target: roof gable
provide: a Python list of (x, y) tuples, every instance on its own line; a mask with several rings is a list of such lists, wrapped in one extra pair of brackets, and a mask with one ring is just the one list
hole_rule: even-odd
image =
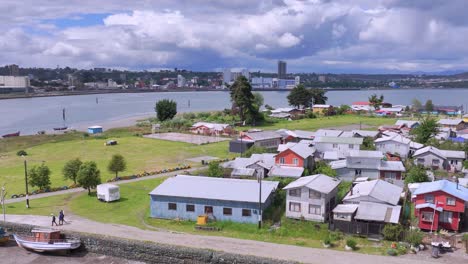
[(464, 202), (468, 201), (468, 189), (463, 186), (459, 184), (454, 183), (447, 180), (440, 180), (438, 181), (421, 183), (418, 188), (414, 191), (414, 195), (418, 195), (423, 194), (430, 193), (438, 191), (442, 191), (448, 194), (463, 200), (466, 201)]

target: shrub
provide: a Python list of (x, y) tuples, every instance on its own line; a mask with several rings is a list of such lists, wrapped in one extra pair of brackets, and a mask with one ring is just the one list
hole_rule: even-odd
[(87, 133), (83, 133), (83, 137), (85, 138), (89, 137), (89, 134)]
[(17, 152), (16, 155), (19, 156), (27, 156), (28, 155), (26, 151), (25, 150), (21, 150)]
[(416, 246), (422, 243), (423, 238), (423, 234), (419, 231), (413, 230), (412, 231), (408, 231), (406, 235), (405, 240), (407, 242), (414, 246)]
[(385, 240), (394, 241), (398, 241), (403, 231), (403, 227), (400, 225), (395, 225), (387, 224), (383, 229), (382, 233), (384, 237)]
[(332, 241), (337, 241), (343, 239), (343, 235), (344, 236), (342, 232), (338, 231), (333, 231), (335, 232), (330, 232), (330, 235), (329, 236)]
[(394, 249), (388, 249), (387, 252), (388, 255), (391, 256), (397, 256), (398, 254), (396, 250)]
[(355, 240), (351, 239), (347, 239), (346, 241), (346, 245), (354, 250), (355, 248), (356, 250), (357, 242)]
[(331, 243), (331, 239), (328, 237), (327, 237), (323, 240), (323, 244), (326, 245), (330, 245)]

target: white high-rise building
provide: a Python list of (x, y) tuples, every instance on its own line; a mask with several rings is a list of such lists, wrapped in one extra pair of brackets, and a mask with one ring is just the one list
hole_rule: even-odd
[(296, 76), (295, 79), (295, 86), (299, 85), (300, 83), (300, 76)]
[(231, 82), (232, 78), (231, 70), (226, 68), (227, 69), (223, 69), (223, 84), (227, 83), (228, 85)]
[(177, 86), (178, 88), (185, 87), (186, 85), (186, 80), (182, 75), (178, 75), (177, 78)]

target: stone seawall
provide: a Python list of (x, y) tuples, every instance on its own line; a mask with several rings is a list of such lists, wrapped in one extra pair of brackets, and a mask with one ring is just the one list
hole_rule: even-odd
[[(93, 234), (65, 231), (61, 231), (65, 236), (79, 238), (82, 242), (82, 250), (94, 253), (150, 263), (173, 264), (182, 263), (205, 264), (203, 263), (224, 264), (230, 263), (243, 264), (256, 264), (258, 263), (265, 264), (296, 263), (291, 262), (258, 257), (245, 255), (234, 254), (204, 249), (193, 248), (148, 242), (135, 240), (131, 240), (114, 237), (104, 236), (98, 236)], [(2, 225), (9, 233), (29, 234), (31, 229), (35, 226), (30, 225), (11, 223), (8, 222)]]

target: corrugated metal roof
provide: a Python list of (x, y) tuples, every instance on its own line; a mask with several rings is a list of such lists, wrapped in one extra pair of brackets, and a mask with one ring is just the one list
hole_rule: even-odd
[(416, 124), (419, 124), (419, 121), (409, 120), (397, 120), (395, 124), (395, 125), (399, 126), (403, 125), (407, 125), (406, 126), (411, 128), (412, 127)]
[(360, 130), (352, 130), (352, 133), (355, 135), (359, 135), (363, 137), (375, 137), (381, 132), (377, 131)]
[(250, 138), (254, 141), (270, 139), (281, 138), (282, 136), (278, 133), (275, 131), (261, 131), (257, 132), (249, 132), (244, 135)]
[[(257, 180), (233, 179), (197, 176), (178, 175), (178, 176), (169, 178), (153, 190), (149, 195), (155, 195), (177, 197), (193, 198), (219, 200), (229, 201), (250, 202), (258, 202), (259, 196), (259, 184)], [(279, 182), (275, 181), (262, 181), (262, 202), (263, 204), (273, 191), (277, 189)]]
[(256, 171), (255, 169), (243, 168), (235, 168), (231, 173), (232, 176), (254, 176), (254, 175)]
[(419, 187), (415, 190), (414, 195), (429, 193), (437, 191), (442, 191), (446, 193), (461, 199), (465, 201), (468, 201), (468, 189), (463, 186), (459, 184), (458, 185), (458, 189), (456, 183), (448, 181), (449, 180), (438, 180), (440, 181), (429, 182), (425, 182), (421, 183)]
[(333, 213), (345, 213), (349, 214), (353, 213), (357, 210), (358, 206), (358, 204), (339, 204), (333, 209)]
[(355, 219), (369, 221), (376, 221), (390, 223), (398, 223), (401, 210), (401, 206), (392, 206), (384, 204), (369, 202), (360, 202), (356, 214)]
[(338, 161), (333, 161), (328, 164), (330, 165), (332, 169), (337, 169), (344, 168), (348, 165), (347, 164), (346, 160), (336, 160)]
[(406, 170), (404, 166), (403, 162), (399, 161), (386, 161), (382, 160), (380, 163), (379, 170), (392, 171), (398, 171), (405, 172)]
[(338, 152), (336, 151), (326, 151), (324, 152), (323, 153), (323, 159), (326, 160), (332, 160), (334, 161), (339, 160), (339, 156), (340, 156)]
[(354, 186), (352, 190), (352, 196), (350, 191), (342, 200), (345, 201), (354, 199), (365, 196), (369, 196), (373, 198), (388, 204), (397, 205), (400, 199), (400, 196), (403, 190), (402, 188), (396, 185), (387, 182), (382, 180), (373, 180), (367, 182), (359, 183)]
[(352, 157), (358, 157), (369, 158), (373, 158), (382, 159), (384, 156), (382, 152), (380, 151), (361, 150), (353, 150), (349, 151), (349, 156)]
[(345, 131), (338, 137), (353, 137), (354, 135), (355, 134), (351, 131)]
[(328, 136), (333, 137), (337, 137), (344, 131), (339, 130), (321, 129), (320, 129), (315, 132), (315, 137), (323, 137)]
[(288, 177), (297, 178), (301, 177), (304, 171), (304, 168), (300, 167), (277, 166), (273, 166), (270, 171), (269, 174), (269, 176), (278, 177)]
[(210, 129), (213, 129), (217, 131), (221, 131), (230, 126), (229, 124), (214, 123), (204, 122), (198, 122), (194, 124), (193, 123), (192, 128), (196, 128), (202, 126), (204, 126)]
[(440, 151), (446, 158), (450, 158), (465, 159), (466, 157), (465, 152), (463, 151), (445, 150), (440, 150)]
[(287, 189), (299, 188), (304, 186), (310, 189), (323, 193), (327, 194), (336, 188), (340, 184), (340, 180), (328, 176), (323, 174), (317, 174), (315, 175), (307, 176), (299, 178), (299, 179), (292, 182), (282, 189), (288, 190)]
[(457, 125), (462, 122), (463, 122), (463, 119), (440, 119), (438, 122), (438, 124), (445, 125)]
[(322, 136), (320, 137), (315, 137), (314, 142), (317, 143), (325, 143), (344, 144), (357, 144), (361, 145), (363, 142), (363, 138), (357, 138), (353, 137), (349, 138), (345, 137), (326, 137)]

